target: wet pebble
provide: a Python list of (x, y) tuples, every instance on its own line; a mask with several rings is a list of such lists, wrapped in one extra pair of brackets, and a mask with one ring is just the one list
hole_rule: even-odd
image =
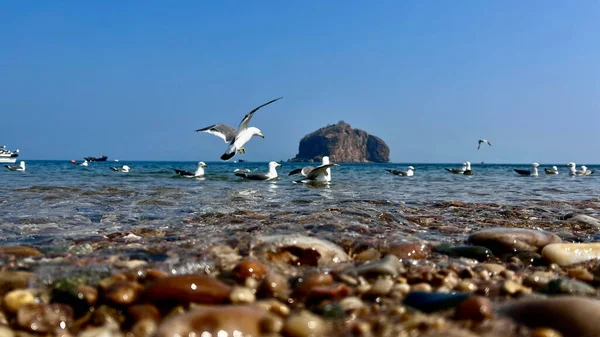
[(45, 333), (68, 328), (71, 324), (73, 320), (73, 311), (69, 306), (62, 304), (32, 304), (34, 303), (20, 306), (17, 312), (17, 322), (18, 326), (29, 331), (39, 333)]
[(562, 241), (557, 235), (546, 231), (518, 228), (502, 228), (495, 228), (482, 230), (474, 233), (469, 236), (468, 241), (476, 245), (480, 245), (489, 248), (494, 252), (499, 252), (536, 251), (551, 243), (557, 243)]
[(396, 277), (402, 269), (402, 265), (396, 256), (389, 254), (379, 260), (371, 262), (355, 267), (344, 270), (343, 273), (355, 276), (359, 275), (367, 277), (375, 277), (387, 275), (392, 277)]
[(19, 289), (26, 288), (29, 282), (33, 275), (31, 272), (17, 271), (0, 271), (0, 295), (3, 295), (10, 291), (14, 289)]
[(237, 305), (224, 305), (222, 306), (217, 306), (198, 308), (184, 314), (174, 316), (161, 322), (154, 336), (159, 337), (202, 336), (261, 336), (262, 332), (261, 328), (263, 319), (268, 315), (265, 310), (257, 306)]
[(260, 262), (256, 260), (250, 259), (246, 259), (241, 261), (233, 269), (232, 273), (235, 279), (239, 281), (243, 281), (247, 278), (251, 277), (255, 279), (260, 280), (264, 278), (267, 274), (269, 270), (267, 266)]
[(20, 246), (5, 246), (0, 248), (0, 257), (9, 256), (14, 256), (20, 258), (29, 257), (33, 257), (44, 256), (38, 249), (32, 247)]
[(592, 228), (600, 228), (600, 220), (597, 219), (588, 215), (578, 214), (579, 215), (567, 216), (567, 220), (570, 221), (574, 221)]
[(195, 274), (171, 276), (157, 279), (144, 291), (142, 297), (145, 301), (156, 302), (170, 302), (187, 303), (192, 302), (206, 304), (215, 304), (222, 303), (230, 295), (231, 287), (211, 276)]
[(575, 268), (573, 269), (569, 269), (568, 268), (567, 273), (571, 278), (586, 282), (590, 282), (594, 281), (595, 277), (594, 276), (591, 272), (586, 269)]
[(109, 303), (116, 306), (127, 306), (131, 304), (136, 301), (143, 289), (141, 285), (135, 282), (125, 281), (119, 282), (113, 284), (106, 289), (104, 296), (105, 300)]
[(15, 335), (15, 334), (12, 329), (8, 328), (10, 327), (0, 325), (0, 336), (3, 337), (14, 337)]
[(396, 242), (390, 244), (386, 250), (387, 253), (395, 256), (399, 259), (425, 259), (429, 257), (430, 253), (430, 248), (425, 244), (421, 242)]
[(318, 316), (306, 311), (301, 311), (303, 312), (292, 314), (286, 321), (283, 330), (284, 337), (311, 337), (330, 336), (328, 325)]
[(231, 303), (240, 304), (247, 304), (255, 302), (256, 298), (254, 293), (251, 289), (247, 287), (235, 286), (232, 290), (229, 295), (229, 299)]
[(455, 315), (456, 319), (461, 320), (465, 320), (482, 321), (493, 316), (493, 309), (492, 302), (488, 298), (480, 296), (472, 296), (465, 299), (456, 306)]
[(287, 300), (290, 292), (290, 285), (287, 279), (282, 275), (276, 272), (271, 271), (266, 275), (258, 289), (258, 294), (263, 297), (272, 297), (284, 300)]
[(600, 319), (600, 301), (586, 298), (570, 296), (560, 296), (546, 299), (531, 299), (518, 301), (509, 303), (499, 308), (498, 313), (511, 318), (519, 323), (524, 324), (532, 328), (551, 328), (557, 330), (566, 337), (587, 337), (600, 336), (600, 327), (597, 323)]
[(553, 279), (538, 291), (540, 292), (552, 295), (560, 294), (579, 295), (595, 295), (596, 293), (595, 288), (583, 282), (576, 280), (567, 278)]
[(267, 258), (265, 259), (281, 262), (285, 262), (290, 264), (299, 266), (303, 265), (323, 267), (333, 267), (341, 263), (351, 261), (351, 258), (338, 246), (331, 242), (311, 237), (300, 235), (273, 235), (271, 236), (261, 236), (253, 243), (252, 254), (260, 259)]
[(456, 307), (460, 303), (471, 295), (464, 293), (439, 293), (417, 292), (414, 291), (407, 294), (403, 302), (403, 304), (414, 308), (421, 311), (429, 313)]
[(35, 298), (33, 294), (29, 290), (23, 289), (18, 289), (10, 292), (5, 295), (2, 301), (2, 305), (5, 310), (10, 313), (15, 313), (23, 305), (35, 302)]
[(547, 283), (556, 278), (555, 274), (552, 272), (536, 271), (526, 276), (523, 280), (523, 284), (533, 288), (537, 288), (545, 286)]
[(542, 251), (542, 256), (552, 262), (564, 266), (600, 258), (600, 242), (596, 242), (594, 243), (559, 243), (547, 245)]
[(127, 315), (130, 321), (135, 323), (144, 320), (152, 320), (156, 322), (160, 321), (161, 315), (158, 308), (153, 305), (149, 304), (140, 304), (138, 305), (133, 305), (127, 308)]
[(463, 257), (473, 259), (482, 262), (494, 256), (491, 250), (485, 247), (481, 246), (465, 246), (467, 245), (454, 246), (447, 244), (442, 244), (433, 248), (433, 251), (452, 257)]

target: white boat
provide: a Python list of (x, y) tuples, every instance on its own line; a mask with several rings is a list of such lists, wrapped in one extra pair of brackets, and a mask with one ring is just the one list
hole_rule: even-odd
[(11, 151), (6, 149), (6, 146), (0, 146), (0, 163), (15, 163), (19, 154), (19, 150)]

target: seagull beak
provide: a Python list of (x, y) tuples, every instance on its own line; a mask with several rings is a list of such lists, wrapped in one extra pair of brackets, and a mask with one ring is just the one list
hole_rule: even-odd
[(257, 134), (258, 136), (264, 139), (266, 137), (261, 133)]
[(277, 163), (277, 166), (283, 166), (279, 163)]

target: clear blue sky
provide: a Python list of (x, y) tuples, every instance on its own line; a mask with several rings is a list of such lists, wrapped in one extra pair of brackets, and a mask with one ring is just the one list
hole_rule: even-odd
[[(105, 154), (123, 160), (219, 160), (227, 145), (219, 138), (193, 130), (219, 122), (237, 126), (244, 114), (259, 104), (280, 96), (285, 98), (257, 112), (251, 124), (262, 129), (266, 139), (252, 139), (243, 158), (250, 160), (276, 160), (294, 157), (301, 137), (317, 128), (343, 120), (385, 140), (390, 147), (392, 162), (489, 162), (506, 163), (555, 162), (600, 163), (600, 1), (398, 1), (14, 1), (1, 3), (0, 14), (0, 145), (21, 149), (22, 159), (66, 159)], [(494, 146), (476, 150), (478, 138), (489, 139)]]

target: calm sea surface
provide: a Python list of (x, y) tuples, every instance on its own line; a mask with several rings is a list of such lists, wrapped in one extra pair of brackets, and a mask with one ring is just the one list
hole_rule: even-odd
[[(461, 164), (411, 164), (417, 169), (414, 177), (401, 177), (390, 174), (385, 169), (405, 169), (409, 164), (342, 164), (332, 170), (333, 183), (324, 187), (293, 183), (287, 172), (309, 164), (285, 163), (278, 170), (280, 179), (267, 182), (242, 180), (233, 174), (235, 168), (246, 168), (267, 171), (267, 163), (236, 163), (208, 162), (205, 179), (188, 179), (177, 176), (171, 169), (176, 168), (195, 171), (196, 162), (119, 162), (91, 163), (87, 168), (73, 165), (66, 161), (27, 161), (27, 172), (12, 172), (0, 169), (0, 244), (34, 244), (47, 245), (58, 244), (63, 240), (89, 237), (117, 231), (127, 231), (137, 227), (167, 229), (187, 235), (226, 237), (227, 229), (267, 223), (293, 231), (295, 217), (306, 219), (311, 213), (334, 209), (342, 209), (350, 220), (356, 217), (368, 218), (386, 212), (393, 214), (398, 207), (425, 207), (429, 204), (442, 201), (458, 201), (539, 207), (541, 201), (576, 201), (597, 198), (600, 191), (600, 178), (596, 175), (584, 177), (569, 177), (566, 165), (559, 165), (560, 175), (545, 175), (542, 167), (540, 177), (522, 177), (513, 172), (513, 168), (527, 169), (530, 165), (473, 165), (474, 176), (455, 175), (445, 171), (443, 167), (459, 167)], [(112, 172), (108, 167), (125, 164), (131, 166), (131, 173)], [(590, 169), (600, 169), (589, 165)]]

